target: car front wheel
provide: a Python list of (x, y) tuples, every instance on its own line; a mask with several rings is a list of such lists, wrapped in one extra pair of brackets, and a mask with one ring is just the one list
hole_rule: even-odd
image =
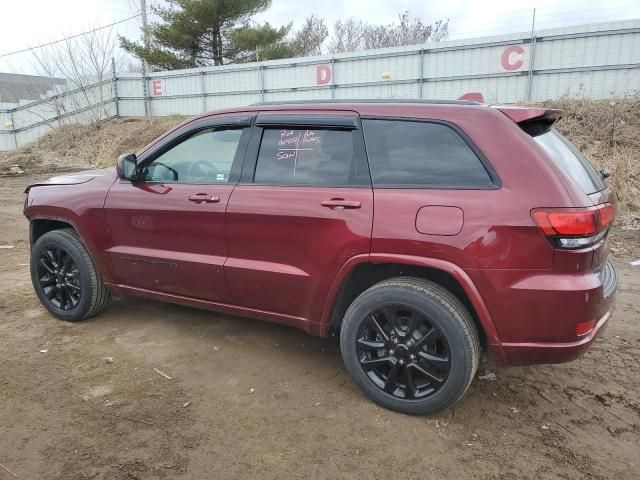
[(79, 321), (98, 314), (107, 307), (110, 297), (110, 293), (84, 245), (72, 229), (50, 231), (44, 234), (33, 245), (31, 253), (31, 278), (36, 293), (43, 306), (56, 317), (68, 321)]
[(463, 396), (473, 379), (478, 365), (480, 352), (478, 332), (468, 311), (456, 296), (437, 283), (417, 278), (399, 277), (380, 282), (362, 293), (349, 307), (343, 320), (340, 337), (341, 352), (347, 369), (360, 388), (375, 402), (387, 408), (409, 414), (433, 413), (453, 405)]

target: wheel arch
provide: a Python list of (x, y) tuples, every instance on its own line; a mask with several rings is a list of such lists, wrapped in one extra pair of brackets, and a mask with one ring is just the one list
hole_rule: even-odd
[(38, 239), (47, 233), (55, 230), (68, 229), (72, 229), (79, 235), (78, 229), (70, 222), (66, 219), (48, 218), (35, 218), (30, 220), (29, 229), (30, 245), (33, 246)]
[(478, 330), (484, 347), (490, 347), (499, 360), (501, 356), (501, 342), (490, 314), (479, 292), (470, 277), (459, 267), (453, 263), (438, 259), (396, 254), (372, 254), (353, 257), (341, 268), (332, 284), (323, 309), (321, 323), (325, 335), (337, 329), (347, 308), (358, 295), (371, 286), (389, 278), (400, 276), (413, 276), (435, 281), (454, 293), (470, 311)]
[(32, 247), (39, 238), (45, 234), (52, 231), (64, 229), (72, 229), (86, 248), (97, 269), (104, 277), (108, 283), (112, 277), (112, 273), (109, 264), (105, 262), (102, 256), (97, 254), (97, 247), (91, 240), (90, 236), (79, 227), (79, 223), (74, 220), (71, 215), (65, 216), (40, 214), (29, 216), (29, 232), (30, 246)]

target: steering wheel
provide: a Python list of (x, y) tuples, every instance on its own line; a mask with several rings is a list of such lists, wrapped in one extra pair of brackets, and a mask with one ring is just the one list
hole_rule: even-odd
[[(145, 178), (148, 174), (151, 180), (160, 180), (153, 177), (153, 170), (154, 170), (156, 166), (160, 166), (166, 169), (171, 173), (173, 177), (172, 181), (177, 181), (179, 177), (179, 175), (177, 171), (171, 167), (161, 162), (155, 161), (154, 160), (146, 169), (146, 173)], [(149, 167), (151, 167), (151, 171), (150, 172)]]
[[(187, 177), (189, 181), (205, 181), (212, 178), (217, 178), (218, 170), (209, 160), (194, 160), (187, 168)], [(197, 173), (193, 171), (197, 169)]]

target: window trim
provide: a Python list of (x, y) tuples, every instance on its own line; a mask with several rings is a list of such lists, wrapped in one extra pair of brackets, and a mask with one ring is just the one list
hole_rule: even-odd
[(261, 127), (285, 127), (294, 124), (308, 129), (321, 128), (327, 128), (355, 130), (358, 128), (357, 117), (349, 115), (330, 115), (308, 114), (287, 114), (282, 115), (274, 114), (262, 114), (258, 115), (255, 124)]
[[(252, 130), (251, 138), (247, 148), (239, 184), (246, 185), (272, 187), (313, 188), (372, 188), (371, 174), (366, 154), (361, 123), (357, 115), (351, 116), (356, 127), (331, 125), (331, 119), (337, 118), (328, 114), (325, 118), (318, 114), (314, 117), (330, 119), (325, 123), (319, 122), (312, 125), (304, 121), (304, 115), (281, 115), (288, 118), (290, 122), (277, 124), (261, 125), (255, 124)], [(317, 130), (333, 130), (351, 132), (354, 144), (354, 159), (366, 173), (366, 181), (363, 173), (363, 182), (359, 184), (344, 185), (320, 184), (267, 183), (254, 181), (259, 153), (264, 131), (268, 129), (288, 128), (293, 129), (310, 129), (310, 127)], [(292, 122), (295, 118), (302, 123)]]
[[(136, 178), (132, 183), (143, 184), (171, 184), (194, 185), (233, 185), (238, 183), (242, 169), (247, 148), (250, 138), (255, 115), (238, 116), (219, 118), (207, 118), (200, 121), (188, 124), (172, 133), (159, 144), (153, 147), (139, 158)], [(142, 178), (144, 168), (165, 153), (199, 132), (206, 129), (220, 130), (231, 129), (242, 130), (242, 132), (233, 161), (228, 180), (224, 182), (201, 182), (195, 183), (167, 181), (149, 181)]]
[[(449, 190), (496, 190), (501, 189), (503, 185), (501, 179), (492, 165), (485, 155), (461, 128), (457, 125), (449, 121), (437, 119), (410, 117), (381, 116), (376, 115), (361, 116), (361, 121), (370, 120), (403, 121), (408, 122), (438, 124), (451, 128), (454, 132), (458, 134), (475, 155), (489, 176), (491, 182), (489, 185), (475, 186), (455, 184), (441, 185), (419, 184), (376, 184), (373, 179), (373, 174), (368, 153), (367, 156), (373, 188), (384, 189)], [(362, 125), (362, 130), (366, 149), (366, 134), (364, 125)]]

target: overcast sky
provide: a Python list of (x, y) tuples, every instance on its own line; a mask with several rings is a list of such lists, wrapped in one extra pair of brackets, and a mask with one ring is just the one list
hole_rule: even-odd
[[(271, 8), (255, 17), (257, 21), (281, 25), (291, 22), (298, 26), (312, 12), (326, 19), (329, 26), (339, 19), (353, 17), (373, 23), (389, 23), (405, 10), (427, 22), (443, 19), (450, 20), (450, 39), (466, 38), (531, 30), (532, 8), (536, 8), (536, 23), (539, 28), (548, 28), (579, 24), (640, 18), (640, 0), (519, 0), (475, 0), (317, 0), (311, 1), (273, 0)], [(34, 73), (31, 52), (1, 58), (3, 54), (34, 46), (124, 19), (139, 12), (139, 0), (0, 0), (0, 72)], [(140, 22), (138, 18), (115, 27), (118, 32), (131, 38), (139, 37)], [(147, 4), (156, 4), (164, 0), (147, 0)]]

